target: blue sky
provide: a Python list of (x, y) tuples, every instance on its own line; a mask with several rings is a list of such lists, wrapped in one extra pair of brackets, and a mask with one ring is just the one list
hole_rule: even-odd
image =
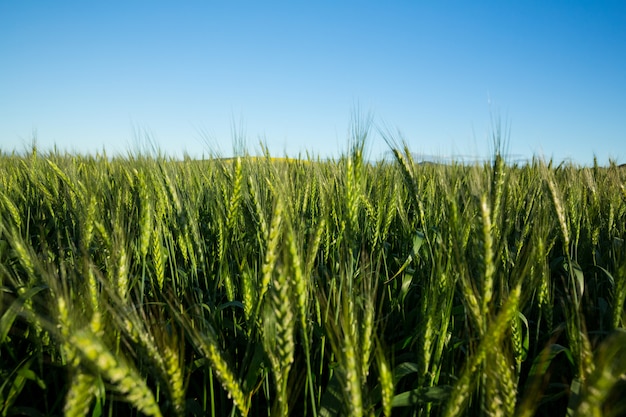
[(146, 137), (168, 155), (199, 157), (217, 149), (225, 156), (232, 154), (233, 129), (245, 136), (249, 152), (256, 153), (262, 140), (276, 157), (307, 152), (322, 157), (336, 157), (346, 151), (351, 119), (359, 108), (362, 115), (371, 114), (374, 122), (369, 147), (371, 159), (381, 158), (388, 148), (375, 127), (399, 131), (415, 154), (472, 159), (488, 156), (494, 118), (506, 128), (511, 158), (529, 158), (535, 155), (589, 165), (595, 153), (601, 163), (626, 162), (626, 1), (456, 1), (366, 2), (122, 1), (95, 2), (0, 1), (0, 151), (25, 150), (36, 134), (38, 148), (85, 153), (106, 149), (108, 154), (125, 153), (145, 146)]

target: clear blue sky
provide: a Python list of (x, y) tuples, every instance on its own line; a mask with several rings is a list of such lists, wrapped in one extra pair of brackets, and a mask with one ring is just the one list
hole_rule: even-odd
[[(489, 156), (489, 138), (493, 116), (509, 128), (509, 154), (528, 159), (534, 154), (559, 161), (569, 158), (580, 164), (590, 164), (595, 153), (601, 163), (626, 162), (626, 1), (463, 1), (352, 2), (134, 1), (0, 1), (0, 151), (25, 150), (36, 133), (39, 148), (85, 153), (106, 149), (109, 155), (136, 149), (147, 134), (166, 154), (199, 156), (219, 147), (223, 155), (232, 154), (232, 126), (246, 137), (249, 150), (255, 154), (262, 139), (276, 156), (307, 151), (322, 157), (335, 157), (347, 149), (347, 138), (354, 109), (372, 113), (375, 125), (399, 130), (414, 153), (472, 158)], [(379, 158), (388, 148), (374, 128), (370, 144), (370, 157)]]

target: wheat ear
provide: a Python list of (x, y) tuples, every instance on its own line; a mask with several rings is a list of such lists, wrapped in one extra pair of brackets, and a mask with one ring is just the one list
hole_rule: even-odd
[(92, 365), (97, 372), (113, 383), (126, 400), (146, 415), (159, 417), (162, 415), (152, 392), (147, 385), (136, 369), (132, 368), (123, 358), (115, 357), (110, 349), (96, 336), (90, 330), (79, 330), (69, 337), (69, 341), (78, 351), (86, 362)]

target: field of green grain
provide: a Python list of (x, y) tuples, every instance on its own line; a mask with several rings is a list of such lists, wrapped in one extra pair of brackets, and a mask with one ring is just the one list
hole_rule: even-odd
[(0, 156), (0, 415), (129, 416), (336, 416), (626, 416), (626, 313), (626, 170), (615, 165), (583, 167), (534, 161), (521, 165), (508, 164), (497, 151), (487, 164), (417, 164), (406, 147), (394, 150), (395, 160), (370, 164), (363, 158), (363, 142), (357, 140), (341, 159), (328, 161), (239, 157), (227, 160), (175, 161), (157, 156), (93, 157), (54, 153)]

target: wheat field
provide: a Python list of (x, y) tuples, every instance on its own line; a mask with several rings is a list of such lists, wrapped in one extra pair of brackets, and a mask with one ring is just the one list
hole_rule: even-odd
[(488, 163), (418, 164), (407, 147), (393, 147), (393, 161), (368, 162), (363, 155), (363, 141), (356, 140), (343, 157), (330, 161), (260, 157), (176, 161), (160, 156), (80, 156), (56, 152), (0, 155), (0, 415), (299, 416), (626, 416), (626, 313), (626, 170), (615, 165), (585, 167), (534, 160), (524, 164), (508, 164), (498, 151)]

